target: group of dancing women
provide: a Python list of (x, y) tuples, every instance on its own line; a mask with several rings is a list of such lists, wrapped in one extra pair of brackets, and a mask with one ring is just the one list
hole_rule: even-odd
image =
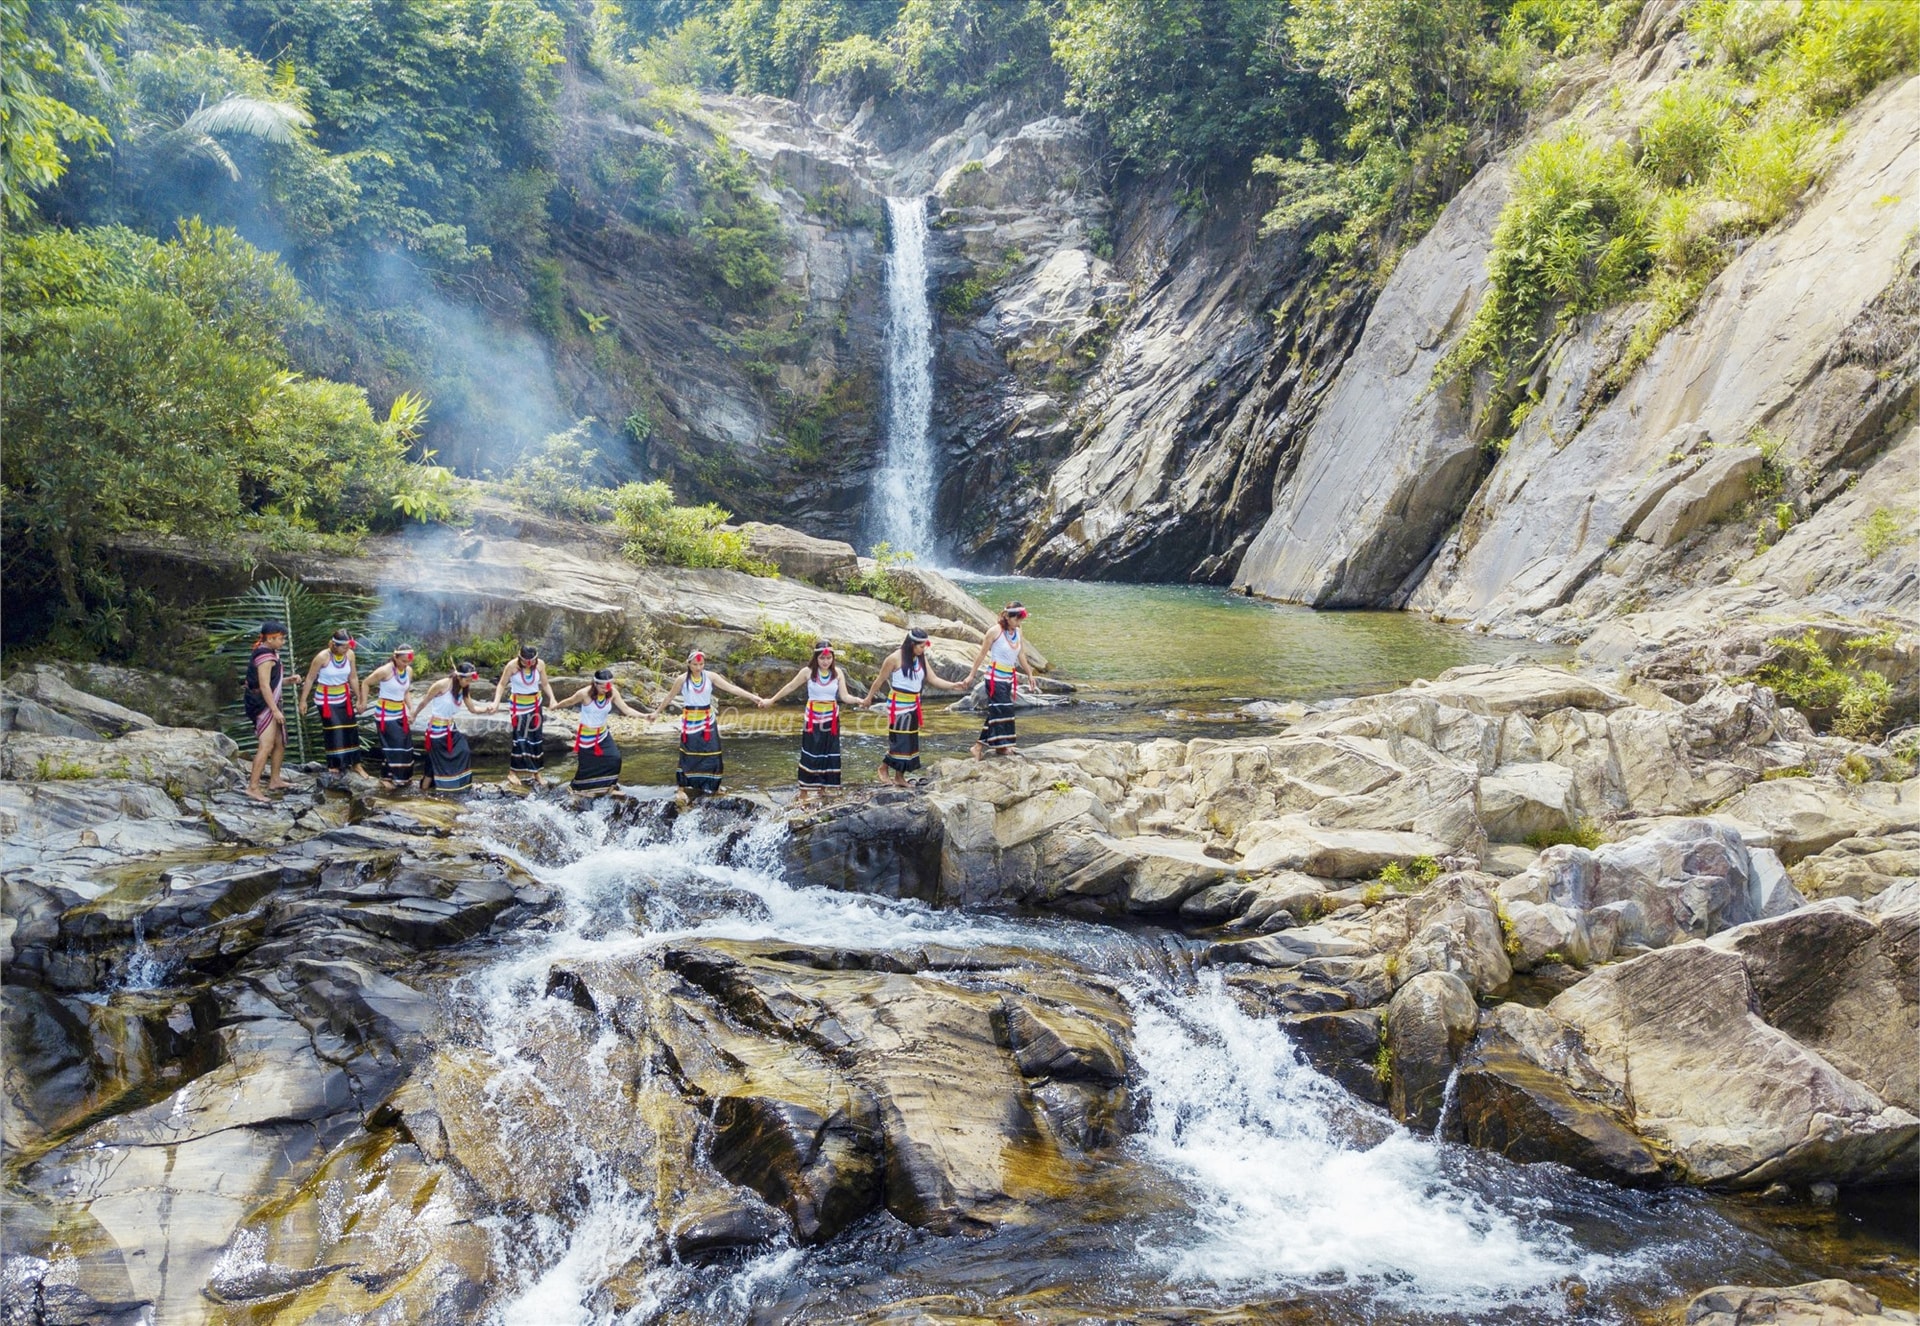
[(880, 768), (883, 778), (901, 787), (919, 768), (924, 691), (966, 692), (985, 674), (984, 723), (971, 752), (975, 759), (1015, 752), (1014, 711), (1021, 673), (1035, 685), (1024, 639), (1025, 606), (1009, 602), (983, 640), (965, 680), (947, 681), (929, 663), (930, 636), (916, 628), (882, 661), (867, 694), (858, 697), (829, 640), (817, 640), (808, 663), (771, 696), (761, 697), (707, 667), (704, 653), (695, 649), (650, 713), (629, 705), (611, 671), (603, 668), (565, 699), (557, 699), (537, 645), (525, 645), (494, 685), (492, 700), (478, 698), (479, 668), (461, 661), (414, 700), (416, 650), (404, 644), (364, 677), (358, 671), (357, 640), (338, 630), (302, 674), (285, 672), (286, 627), (272, 620), (261, 625), (245, 677), (245, 705), (258, 739), (247, 795), (261, 803), (288, 787), (280, 771), (286, 740), (281, 688), (289, 682), (299, 686), (298, 710), (318, 715), (330, 773), (354, 771), (363, 759), (361, 719), (371, 717), (378, 744), (379, 776), (383, 790), (393, 793), (418, 781), (424, 790), (459, 795), (473, 785), (471, 748), (455, 720), (461, 709), (476, 715), (506, 712), (510, 726), (509, 787), (543, 787), (548, 713), (578, 710), (572, 744), (576, 767), (568, 787), (578, 796), (593, 798), (618, 789), (623, 758), (610, 729), (613, 714), (655, 722), (671, 707), (679, 707), (678, 784), (689, 797), (718, 792), (724, 771), (718, 700), (723, 692), (765, 709), (804, 689), (804, 711), (797, 777), (803, 800), (841, 785), (841, 708), (886, 705), (889, 748)]

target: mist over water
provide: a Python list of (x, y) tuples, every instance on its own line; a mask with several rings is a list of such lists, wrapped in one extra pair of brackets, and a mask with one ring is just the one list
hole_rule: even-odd
[(932, 316), (927, 267), (927, 198), (888, 198), (891, 245), (885, 276), (888, 311), (885, 383), (885, 457), (874, 484), (869, 524), (875, 538), (925, 559), (933, 552), (932, 510), (936, 479), (930, 429), (933, 388)]

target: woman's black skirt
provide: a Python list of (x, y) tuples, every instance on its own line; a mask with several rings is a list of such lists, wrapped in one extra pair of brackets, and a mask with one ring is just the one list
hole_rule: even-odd
[(987, 685), (986, 717), (979, 739), (984, 746), (990, 749), (1011, 749), (1017, 744), (1013, 703), (1015, 686), (1012, 680), (1001, 680), (989, 674)]
[(541, 771), (544, 761), (544, 721), (542, 707), (536, 704), (531, 709), (525, 710), (512, 719), (509, 768), (513, 773), (523, 775), (536, 775)]
[(716, 722), (690, 732), (683, 727), (676, 782), (692, 793), (711, 794), (719, 791), (723, 772), (723, 760)]
[(434, 790), (443, 793), (461, 793), (470, 789), (472, 782), (471, 752), (467, 736), (456, 729), (444, 734), (430, 734), (425, 741), (425, 754), (428, 773)]
[(922, 767), (919, 753), (921, 712), (918, 706), (895, 705), (890, 709), (888, 743), (888, 753), (884, 760), (885, 765), (903, 774), (915, 772)]
[(358, 765), (361, 758), (361, 736), (358, 718), (350, 701), (335, 703), (316, 704), (322, 727), (328, 768), (334, 772), (343, 772)]
[(381, 753), (383, 779), (395, 783), (405, 783), (411, 781), (414, 775), (415, 756), (409, 728), (403, 719), (396, 717), (379, 721), (377, 727)]
[(616, 789), (622, 769), (623, 758), (613, 738), (603, 735), (595, 745), (584, 745), (578, 749), (576, 769), (570, 785), (572, 792), (583, 794), (599, 793)]
[(838, 787), (842, 783), (840, 737), (836, 727), (831, 724), (822, 724), (809, 729), (803, 733), (798, 764), (798, 781), (802, 786), (819, 787)]

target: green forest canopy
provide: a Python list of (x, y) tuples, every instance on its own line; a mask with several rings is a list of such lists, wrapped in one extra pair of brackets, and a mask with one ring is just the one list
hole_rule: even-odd
[[(1378, 276), (1515, 126), (1561, 62), (1615, 47), (1638, 15), (1640, 0), (363, 0), (128, 0), (0, 1), (0, 197), (6, 216), (7, 630), (25, 619), (124, 642), (136, 607), (89, 551), (119, 529), (266, 529), (281, 537), (362, 530), (437, 509), (430, 445), (469, 471), (484, 468), (495, 439), (524, 450), (546, 430), (536, 415), (505, 417), (488, 389), (501, 355), (476, 363), (446, 349), (454, 327), (539, 355), (539, 341), (589, 336), (600, 370), (631, 379), (624, 433), (646, 438), (645, 363), (571, 315), (554, 256), (555, 227), (587, 187), (617, 199), (627, 221), (673, 239), (722, 309), (750, 314), (777, 292), (785, 237), (736, 152), (652, 145), (561, 180), (562, 68), (642, 99), (689, 87), (795, 95), (820, 84), (949, 113), (991, 94), (1069, 106), (1103, 128), (1118, 173), (1172, 173), (1199, 207), (1212, 182), (1264, 174), (1278, 191), (1268, 228), (1298, 231), (1334, 268)], [(1832, 0), (1799, 8), (1744, 0), (1698, 0), (1689, 20), (1711, 67), (1665, 102), (1637, 164), (1558, 146), (1580, 231), (1556, 202), (1535, 209), (1575, 266), (1536, 275), (1518, 258), (1477, 325), (1471, 363), (1524, 364), (1556, 315), (1656, 281), (1656, 335), (1715, 266), (1686, 226), (1708, 192), (1750, 200), (1749, 225), (1765, 224), (1813, 175), (1801, 148), (1815, 129), (1878, 78), (1915, 62), (1904, 0)], [(1518, 215), (1505, 223), (1512, 254), (1534, 253)], [(425, 437), (420, 395), (434, 401)]]

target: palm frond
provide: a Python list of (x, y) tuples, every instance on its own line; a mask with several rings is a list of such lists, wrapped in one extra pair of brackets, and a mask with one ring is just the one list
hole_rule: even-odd
[[(281, 621), (289, 628), (283, 663), (288, 674), (304, 670), (313, 655), (337, 628), (360, 633), (372, 619), (378, 600), (363, 595), (313, 591), (294, 579), (278, 578), (256, 583), (240, 595), (204, 604), (198, 617), (208, 636), (206, 656), (231, 667), (236, 676), (244, 673), (259, 626), (268, 619)], [(309, 730), (298, 702), (298, 687), (290, 683), (282, 688), (282, 705), (287, 721), (288, 759), (305, 762), (324, 758), (324, 742), (318, 730)], [(224, 710), (227, 732), (246, 752), (254, 749), (257, 739), (240, 703)]]
[(178, 142), (178, 150), (186, 154), (200, 156), (213, 162), (224, 170), (232, 181), (238, 182), (242, 177), (237, 165), (219, 142), (207, 134), (189, 135), (184, 130), (175, 135)]
[(296, 130), (311, 126), (312, 118), (308, 112), (291, 103), (233, 94), (210, 106), (201, 107), (182, 121), (181, 130), (190, 135), (239, 134), (278, 144), (293, 142)]

